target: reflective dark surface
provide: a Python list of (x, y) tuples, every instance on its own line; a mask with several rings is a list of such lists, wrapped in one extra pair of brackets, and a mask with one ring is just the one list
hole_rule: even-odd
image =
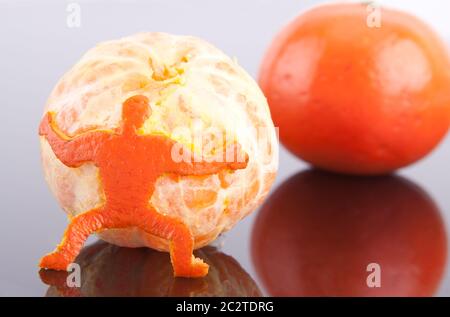
[[(396, 176), (362, 178), (338, 175), (316, 171), (307, 171), (296, 174), (283, 183), (266, 202), (254, 223), (251, 248), (256, 272), (270, 295), (279, 296), (430, 296), (435, 294), (442, 279), (447, 257), (447, 238), (440, 212), (431, 198), (419, 187), (403, 178)], [(379, 266), (379, 287), (368, 287), (367, 278), (370, 274), (367, 269), (370, 264)]]
[(208, 296), (253, 297), (262, 295), (252, 278), (247, 274), (233, 258), (218, 251), (213, 247), (206, 247), (196, 251), (196, 256), (200, 257), (210, 265), (210, 270), (208, 276), (200, 279), (174, 278), (169, 256), (170, 255), (145, 248), (122, 248), (103, 242), (98, 242), (83, 249), (76, 262), (80, 265), (81, 273), (81, 288), (67, 287), (67, 279), (71, 278), (68, 273), (48, 270), (40, 270), (40, 276), (42, 281), (50, 286), (46, 294), (48, 296), (189, 296)]
[[(197, 250), (195, 254), (211, 265), (209, 276), (201, 279), (174, 278), (168, 254), (143, 248), (133, 249), (117, 247), (100, 241), (85, 247), (76, 262), (81, 266), (81, 288), (67, 288), (67, 272), (40, 270), (41, 283), (48, 285), (46, 296), (241, 296), (248, 297), (264, 295), (275, 296), (437, 296), (444, 281), (447, 264), (448, 238), (442, 212), (429, 194), (416, 184), (401, 176), (359, 177), (341, 175), (310, 169), (306, 169), (291, 176), (276, 188), (245, 229), (250, 232), (248, 240), (230, 250), (230, 254), (241, 251), (251, 255), (250, 264), (241, 257), (241, 262), (251, 267), (250, 274), (232, 257), (218, 250), (227, 248), (229, 238), (233, 239), (233, 231), (222, 238), (223, 246), (218, 248), (210, 246)], [(367, 282), (372, 271), (368, 268), (375, 263), (379, 267), (379, 287), (371, 287)]]

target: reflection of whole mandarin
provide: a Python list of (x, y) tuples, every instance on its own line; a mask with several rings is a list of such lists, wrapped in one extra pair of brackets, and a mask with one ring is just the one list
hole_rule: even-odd
[[(411, 182), (399, 177), (362, 178), (348, 177), (312, 171), (297, 174), (282, 184), (265, 203), (255, 223), (252, 235), (252, 256), (257, 274), (270, 295), (277, 296), (432, 296), (438, 288), (445, 267), (447, 250), (445, 229), (437, 207), (427, 194)], [(376, 283), (377, 273), (371, 266), (367, 272), (369, 263), (379, 264), (381, 288), (369, 288), (366, 282)]]
[(82, 250), (76, 261), (81, 267), (81, 288), (72, 289), (66, 286), (67, 272), (41, 271), (41, 279), (50, 286), (46, 296), (162, 296), (228, 296), (249, 297), (262, 296), (258, 288), (252, 279), (233, 258), (218, 251), (212, 247), (206, 247), (196, 251), (196, 255), (205, 260), (210, 266), (210, 270), (208, 276), (201, 279), (186, 279), (173, 277), (169, 256), (167, 254), (143, 248), (122, 248), (102, 242), (97, 243)]
[(176, 276), (204, 276), (206, 266), (197, 259), (191, 259), (192, 249), (206, 245), (254, 209), (267, 193), (276, 173), (276, 135), (265, 98), (252, 78), (232, 60), (211, 45), (197, 38), (159, 33), (143, 33), (121, 39), (100, 44), (86, 53), (74, 67), (63, 76), (50, 95), (40, 129), (42, 155), (45, 175), (52, 191), (71, 220), (62, 242), (55, 251), (42, 259), (41, 267), (64, 270), (70, 259), (74, 259), (89, 233), (99, 232), (102, 239), (120, 246), (136, 247), (145, 246), (171, 252)]
[(300, 15), (280, 32), (270, 46), (261, 67), (259, 82), (263, 91), (268, 99), (275, 125), (279, 127), (281, 140), (288, 149), (303, 159), (318, 167), (334, 171), (358, 174), (375, 174), (388, 172), (415, 162), (431, 151), (447, 132), (450, 120), (450, 64), (446, 48), (431, 29), (418, 19), (403, 12), (381, 8), (379, 14), (381, 26), (376, 28), (378, 14), (367, 11), (367, 4), (330, 4), (316, 7)]

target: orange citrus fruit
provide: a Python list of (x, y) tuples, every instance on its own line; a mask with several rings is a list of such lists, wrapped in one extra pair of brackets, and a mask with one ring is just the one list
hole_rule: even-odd
[[(77, 254), (88, 235), (96, 231), (103, 240), (122, 246), (133, 247), (145, 246), (164, 251), (170, 250), (176, 276), (204, 276), (208, 266), (192, 256), (192, 250), (206, 245), (256, 208), (266, 195), (274, 179), (277, 168), (277, 140), (267, 103), (257, 84), (237, 63), (207, 42), (194, 37), (169, 35), (164, 33), (142, 33), (132, 36), (100, 44), (88, 51), (74, 67), (62, 77), (49, 97), (40, 128), (42, 157), (46, 179), (62, 208), (67, 212), (71, 221), (61, 243), (55, 251), (42, 259), (41, 267), (63, 270)], [(243, 163), (215, 160), (230, 147), (246, 155)], [(192, 156), (192, 162), (175, 162), (173, 149), (178, 145)]]
[[(450, 61), (447, 49), (432, 29), (417, 18), (403, 12), (382, 8), (375, 8), (379, 13), (368, 10), (368, 4), (344, 3), (318, 6), (300, 15), (280, 31), (269, 47), (261, 66), (259, 82), (268, 100), (275, 124), (279, 127), (281, 141), (292, 152), (315, 166), (332, 171), (359, 174), (377, 174), (389, 172), (417, 161), (431, 151), (446, 134), (450, 123)], [(379, 24), (373, 23), (371, 14), (379, 14)]]

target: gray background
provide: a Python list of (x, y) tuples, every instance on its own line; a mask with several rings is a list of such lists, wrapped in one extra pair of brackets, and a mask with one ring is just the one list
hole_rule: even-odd
[[(1, 163), (0, 168), (1, 207), (0, 230), (0, 295), (43, 295), (48, 287), (40, 282), (37, 273), (37, 260), (57, 244), (67, 221), (46, 186), (40, 164), (37, 128), (47, 96), (60, 76), (74, 64), (85, 51), (100, 41), (117, 38), (141, 31), (158, 31), (199, 36), (211, 42), (231, 56), (236, 56), (240, 64), (251, 74), (256, 77), (262, 54), (275, 33), (301, 10), (321, 1), (261, 0), (251, 0), (201, 1), (197, 0), (107, 1), (77, 1), (81, 6), (81, 28), (70, 28), (66, 26), (66, 6), (71, 1), (5, 1), (0, 0), (0, 105), (1, 109), (0, 136)], [(448, 226), (450, 222), (450, 199), (448, 192), (450, 185), (450, 140), (448, 136), (438, 149), (422, 161), (399, 172), (425, 189), (436, 201)], [(446, 40), (450, 40), (450, 22), (447, 15), (450, 10), (450, 2), (446, 1), (388, 1), (391, 6), (403, 8), (418, 15), (435, 27)], [(256, 279), (248, 251), (249, 236), (255, 213), (236, 226), (223, 239), (223, 251), (238, 260), (242, 267)], [(280, 169), (276, 182), (276, 186), (306, 165), (281, 149)], [(450, 277), (447, 271), (438, 295), (450, 295)]]

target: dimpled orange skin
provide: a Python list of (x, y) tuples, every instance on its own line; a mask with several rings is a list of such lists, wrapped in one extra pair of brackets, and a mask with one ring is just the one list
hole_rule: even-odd
[(260, 69), (259, 83), (267, 98), (275, 124), (279, 129), (281, 141), (294, 154), (318, 167), (332, 171), (359, 174), (377, 174), (389, 172), (417, 161), (431, 151), (447, 132), (450, 120), (450, 66), (448, 54), (444, 45), (432, 30), (418, 19), (405, 13), (388, 9), (381, 8), (381, 28), (367, 26), (366, 20), (370, 12), (365, 4), (331, 4), (316, 7), (300, 15), (280, 32), (270, 46)]
[[(256, 273), (271, 296), (433, 296), (438, 289), (445, 271), (447, 254), (447, 240), (445, 224), (435, 203), (423, 190), (407, 180), (397, 176), (369, 177), (365, 178), (326, 173), (312, 170), (299, 173), (286, 180), (266, 201), (257, 216), (252, 234), (251, 250)], [(367, 271), (369, 263), (379, 263), (381, 272), (381, 287), (369, 288), (366, 281), (373, 270)]]

